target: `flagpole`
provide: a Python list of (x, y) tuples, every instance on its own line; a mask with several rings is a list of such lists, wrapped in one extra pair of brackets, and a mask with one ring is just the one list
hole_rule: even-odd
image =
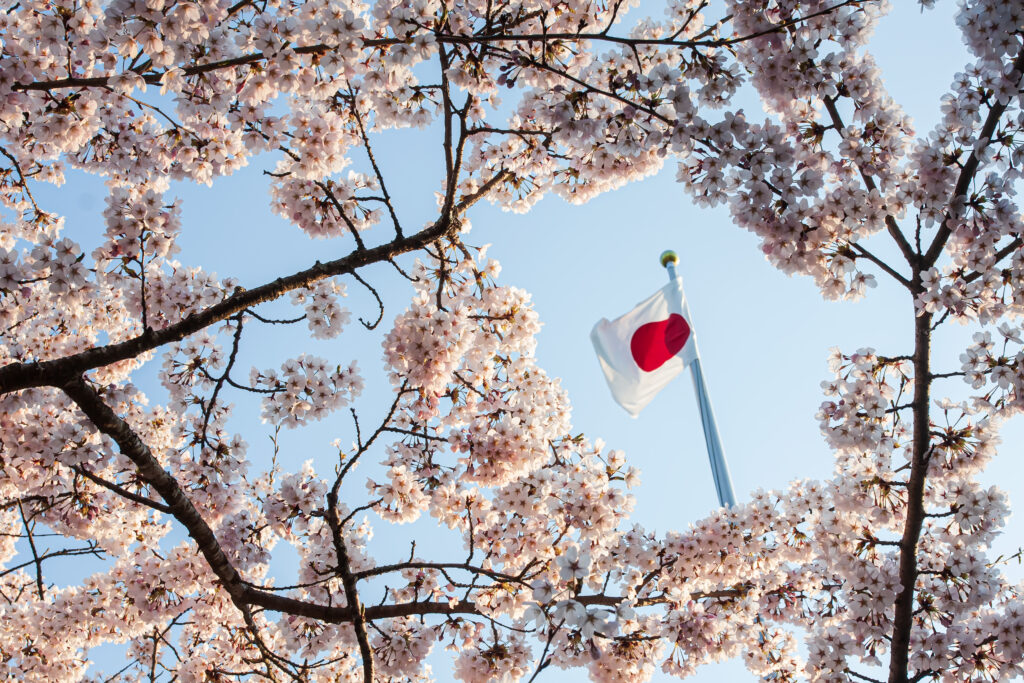
[[(735, 506), (735, 498), (711, 403), (704, 380), (699, 353), (694, 339), (695, 360), (691, 363), (690, 367), (695, 389), (713, 477), (720, 505), (725, 506)], [(666, 268), (670, 282), (675, 282), (677, 278), (676, 265), (679, 259), (674, 251), (664, 251), (660, 258), (662, 266)]]

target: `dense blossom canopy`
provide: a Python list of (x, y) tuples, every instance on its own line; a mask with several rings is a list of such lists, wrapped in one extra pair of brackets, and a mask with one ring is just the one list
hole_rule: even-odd
[[(881, 0), (668, 0), (661, 18), (623, 21), (631, 2), (581, 0), (284, 0), (0, 0), (0, 540), (0, 675), (24, 681), (183, 680), (418, 681), (431, 677), (424, 659), (436, 645), (457, 650), (450, 676), (467, 682), (527, 680), (550, 667), (585, 667), (596, 681), (644, 681), (657, 669), (683, 677), (707, 662), (737, 656), (764, 680), (988, 681), (1024, 674), (1024, 601), (986, 552), (1009, 512), (1005, 495), (975, 479), (995, 452), (999, 425), (1024, 405), (1024, 231), (1016, 198), (1022, 163), (1024, 2), (963, 0), (957, 18), (974, 61), (953, 77), (936, 129), (916, 132), (881, 80), (864, 42), (888, 6)], [(881, 277), (903, 288), (916, 330), (905, 355), (834, 351), (818, 420), (837, 461), (834, 479), (801, 482), (713, 513), (684, 533), (653, 534), (628, 521), (635, 472), (621, 451), (570, 433), (568, 395), (534, 358), (539, 323), (527, 292), (500, 281), (498, 263), (469, 244), (471, 208), (482, 199), (523, 212), (549, 191), (577, 203), (657, 171), (668, 161), (698, 205), (728, 204), (735, 223), (759, 236), (765, 257), (782, 271), (810, 276), (826, 298), (859, 298)], [(273, 367), (243, 367), (239, 353), (271, 324), (306, 325), (312, 339), (343, 339), (352, 317), (340, 301), (351, 287), (376, 292), (367, 266), (408, 282), (412, 300), (380, 334), (393, 397), (383, 410), (344, 429), (333, 471), (319, 471), (299, 458), (251, 459), (232, 421), (232, 396), (258, 395), (261, 418), (275, 429), (295, 429), (343, 412), (365, 389), (360, 367), (343, 353), (328, 359), (303, 349), (278, 349)], [(209, 184), (249, 163), (265, 168), (270, 208), (309, 237), (347, 239), (347, 251), (261, 282), (242, 282), (175, 260), (184, 223), (171, 181)], [(390, 131), (412, 125), (438, 136), (443, 158), (435, 218), (418, 230), (406, 225), (372, 146)], [(108, 190), (98, 246), (87, 254), (32, 189), (84, 173), (104, 177)], [(367, 548), (373, 525), (430, 519), (465, 543), (459, 556), (373, 557)], [(955, 372), (931, 370), (931, 338), (950, 320), (979, 328)], [(63, 589), (45, 579), (49, 564), (83, 553), (104, 558), (103, 570)], [(127, 644), (128, 666), (119, 673), (88, 671), (91, 651), (104, 643)], [(743, 113), (731, 101), (740, 88), (756, 88), (766, 114)], [(298, 559), (293, 577), (270, 572), (275, 548), (287, 545)], [(360, 459), (383, 463), (364, 489), (347, 485)], [(59, 549), (41, 553), (33, 536), (46, 531), (67, 540)], [(144, 372), (160, 378), (143, 392)]]

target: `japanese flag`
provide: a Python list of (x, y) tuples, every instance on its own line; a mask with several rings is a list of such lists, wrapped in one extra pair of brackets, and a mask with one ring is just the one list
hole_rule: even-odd
[(594, 326), (591, 336), (599, 361), (615, 400), (635, 418), (657, 393), (697, 357), (696, 345), (682, 288), (681, 278), (677, 278), (624, 315), (612, 321), (603, 319)]

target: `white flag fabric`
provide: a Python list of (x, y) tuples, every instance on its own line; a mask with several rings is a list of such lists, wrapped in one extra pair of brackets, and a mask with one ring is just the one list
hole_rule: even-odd
[(634, 417), (677, 375), (697, 358), (697, 349), (683, 292), (681, 278), (677, 278), (624, 315), (612, 321), (603, 319), (594, 326), (591, 336), (600, 364), (615, 400)]

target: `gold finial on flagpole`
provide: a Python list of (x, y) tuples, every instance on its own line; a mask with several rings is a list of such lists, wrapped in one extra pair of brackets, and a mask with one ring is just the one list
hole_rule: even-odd
[(660, 262), (662, 266), (667, 268), (670, 264), (675, 265), (679, 263), (679, 259), (675, 251), (669, 250), (665, 250), (660, 256)]

